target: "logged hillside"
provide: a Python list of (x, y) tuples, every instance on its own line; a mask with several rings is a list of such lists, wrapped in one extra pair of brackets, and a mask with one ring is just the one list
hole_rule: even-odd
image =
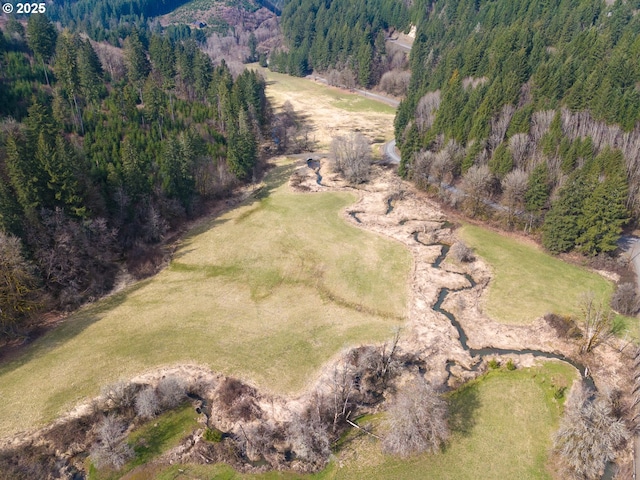
[[(472, 216), (498, 211), (507, 225), (528, 228), (542, 227), (544, 245), (554, 253), (575, 249), (591, 255), (612, 250), (624, 224), (640, 214), (640, 173), (638, 161), (640, 153), (640, 89), (640, 21), (638, 1), (563, 0), (555, 3), (529, 0), (457, 1), (423, 2), (411, 59), (412, 78), (407, 98), (401, 104), (396, 119), (396, 136), (402, 151), (401, 173), (421, 185), (460, 182), (467, 196), (445, 194), (453, 204), (464, 206)], [(500, 208), (487, 208), (487, 199), (503, 204)]]

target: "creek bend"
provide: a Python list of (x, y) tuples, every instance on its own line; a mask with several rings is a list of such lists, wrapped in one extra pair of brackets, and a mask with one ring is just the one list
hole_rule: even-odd
[[(536, 358), (541, 358), (562, 361), (576, 368), (580, 374), (583, 381), (590, 391), (596, 391), (595, 383), (589, 374), (585, 366), (561, 354), (539, 350), (529, 349), (506, 349), (487, 347), (477, 349), (473, 349), (468, 346), (468, 337), (463, 328), (460, 322), (456, 319), (454, 314), (442, 308), (442, 306), (450, 292), (455, 292), (474, 288), (477, 284), (470, 275), (465, 273), (463, 275), (469, 283), (469, 286), (457, 289), (441, 288), (436, 301), (431, 308), (436, 312), (445, 316), (456, 330), (458, 334), (460, 343), (464, 351), (468, 352), (472, 358), (483, 358), (489, 356), (498, 356), (511, 355), (515, 356), (524, 355), (531, 355)], [(413, 237), (416, 242), (425, 246), (437, 246), (441, 247), (441, 252), (431, 265), (433, 268), (440, 269), (442, 263), (446, 258), (450, 249), (450, 245), (439, 243), (427, 244), (419, 240), (419, 232), (414, 232)], [(447, 366), (447, 370), (450, 374), (450, 362)], [(471, 370), (473, 371), (477, 370), (477, 367)]]

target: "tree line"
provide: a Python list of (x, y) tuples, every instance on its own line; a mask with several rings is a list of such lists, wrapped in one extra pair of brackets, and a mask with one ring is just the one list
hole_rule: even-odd
[(271, 53), (269, 67), (275, 71), (287, 73), (296, 76), (305, 76), (313, 70), (326, 71), (332, 68), (347, 69), (353, 72), (358, 85), (366, 87), (377, 83), (384, 72), (381, 71), (382, 57), (386, 54), (385, 39), (385, 30), (392, 26), (403, 29), (409, 25), (409, 10), (404, 3), (391, 0), (359, 0), (350, 2), (317, 0), (289, 0), (282, 9), (281, 24), (282, 31), (287, 41), (288, 50), (277, 50)]
[(207, 199), (224, 196), (239, 182), (251, 180), (259, 167), (259, 145), (269, 120), (264, 81), (256, 72), (246, 71), (234, 79), (225, 63), (215, 66), (191, 39), (177, 43), (166, 37), (134, 31), (124, 40), (122, 50), (94, 43), (68, 31), (59, 32), (45, 15), (33, 15), (24, 30), (13, 26), (9, 34), (0, 34), (0, 80), (2, 96), (9, 101), (0, 103), (0, 248), (5, 252), (0, 268), (0, 336), (13, 335), (39, 306), (72, 307), (111, 289), (121, 260), (126, 260), (134, 274), (150, 273), (148, 257), (163, 237), (187, 219), (201, 213)]
[(410, 59), (412, 75), (406, 99), (400, 105), (395, 122), (395, 133), (402, 152), (401, 174), (425, 185), (463, 181), (467, 197), (450, 200), (467, 207), (472, 215), (488, 214), (487, 201), (502, 204), (498, 211), (509, 225), (528, 229), (542, 226), (544, 246), (555, 253), (576, 249), (591, 255), (612, 250), (624, 224), (640, 212), (640, 180), (635, 163), (640, 150), (640, 94), (636, 86), (640, 78), (640, 21), (634, 13), (640, 2), (634, 1), (606, 4), (600, 0), (545, 2), (527, 0), (505, 1), (441, 1), (429, 2), (429, 8), (420, 9), (417, 35)]

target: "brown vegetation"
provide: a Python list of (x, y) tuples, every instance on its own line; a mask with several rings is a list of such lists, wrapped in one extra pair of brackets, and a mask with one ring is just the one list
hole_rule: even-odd
[(615, 416), (611, 398), (601, 394), (594, 395), (583, 388), (579, 388), (568, 400), (565, 407), (565, 412), (560, 428), (555, 436), (555, 448), (566, 470), (566, 478), (593, 480), (601, 478), (606, 464), (616, 458), (621, 448), (629, 439), (630, 435), (623, 421)]
[(448, 407), (446, 401), (422, 378), (415, 378), (402, 388), (389, 408), (387, 421), (389, 430), (382, 443), (383, 449), (387, 452), (405, 457), (410, 455), (424, 452), (437, 453), (448, 439), (450, 434), (448, 423)]

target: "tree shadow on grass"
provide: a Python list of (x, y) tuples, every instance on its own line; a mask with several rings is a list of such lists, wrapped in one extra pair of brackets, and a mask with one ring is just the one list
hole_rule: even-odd
[(57, 326), (23, 347), (21, 352), (12, 355), (10, 360), (0, 363), (0, 377), (27, 364), (32, 360), (44, 356), (63, 345), (103, 318), (104, 314), (124, 303), (128, 297), (149, 284), (153, 277), (138, 282), (122, 291), (102, 299), (93, 304), (81, 308), (63, 321), (61, 325)]
[(449, 397), (449, 406), (450, 412), (449, 421), (449, 425), (453, 433), (461, 434), (463, 436), (470, 436), (477, 422), (476, 417), (476, 413), (481, 405), (477, 383), (473, 383), (462, 387)]

